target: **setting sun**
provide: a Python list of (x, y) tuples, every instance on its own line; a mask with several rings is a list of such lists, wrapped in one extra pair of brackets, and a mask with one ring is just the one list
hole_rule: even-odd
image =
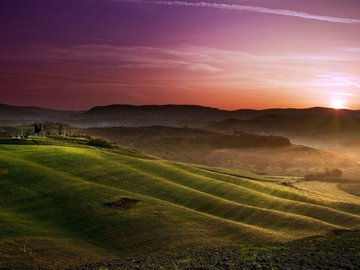
[(332, 100), (331, 107), (335, 109), (344, 109), (348, 107), (345, 106), (345, 102), (344, 101), (339, 99), (334, 99), (336, 100)]

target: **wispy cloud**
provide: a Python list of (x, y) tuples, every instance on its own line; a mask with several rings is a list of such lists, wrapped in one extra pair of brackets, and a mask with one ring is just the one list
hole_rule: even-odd
[(16, 48), (12, 51), (6, 50), (0, 50), (0, 60), (11, 61), (26, 61), (33, 62), (66, 64), (90, 66), (127, 69), (172, 69), (193, 71), (203, 73), (208, 73), (212, 74), (222, 72), (221, 67), (216, 66), (211, 55), (197, 50), (183, 49), (169, 49), (137, 46), (129, 47), (106, 45), (82, 45), (72, 46), (65, 48), (61, 48), (47, 45), (28, 47), (24, 49)]
[[(53, 46), (46, 44), (41, 46), (32, 46), (24, 48), (14, 48), (10, 50), (0, 50), (0, 60), (9, 63), (9, 67), (0, 68), (3, 77), (11, 76), (24, 78), (29, 77), (45, 80), (44, 84), (68, 82), (68, 87), (75, 87), (96, 89), (155, 89), (163, 87), (185, 89), (203, 89), (231, 91), (249, 89), (276, 89), (276, 91), (319, 91), (338, 96), (358, 98), (360, 83), (356, 63), (360, 58), (343, 51), (336, 51), (295, 54), (264, 54), (248, 51), (236, 51), (210, 47), (188, 46), (183, 46), (168, 48), (134, 46), (94, 45), (77, 45), (65, 47)], [(36, 63), (35, 68), (27, 69), (30, 63)]]
[(255, 12), (257, 13), (270, 14), (284, 16), (295, 17), (305, 19), (321, 21), (334, 23), (351, 24), (360, 24), (360, 19), (338, 17), (318, 15), (309, 13), (290, 10), (276, 9), (262, 7), (256, 6), (240, 5), (236, 4), (214, 3), (206, 2), (197, 2), (175, 1), (156, 1), (134, 0), (109, 0), (115, 2), (128, 2), (133, 3), (161, 5), (174, 6), (190, 7), (219, 9), (241, 11)]

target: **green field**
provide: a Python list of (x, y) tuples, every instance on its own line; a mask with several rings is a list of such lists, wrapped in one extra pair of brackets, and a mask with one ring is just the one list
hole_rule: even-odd
[[(246, 172), (204, 168), (147, 157), (125, 148), (107, 149), (74, 144), (52, 145), (48, 141), (46, 145), (0, 145), (0, 267), (35, 268), (41, 266), (49, 269), (87, 262), (130, 255), (140, 255), (158, 251), (195, 246), (212, 246), (233, 245), (254, 242), (282, 242), (325, 233), (335, 229), (359, 228), (360, 224), (360, 203), (355, 201), (342, 202), (288, 186), (273, 183), (257, 175)], [(108, 207), (104, 204), (118, 201), (124, 197), (140, 200), (129, 209)]]

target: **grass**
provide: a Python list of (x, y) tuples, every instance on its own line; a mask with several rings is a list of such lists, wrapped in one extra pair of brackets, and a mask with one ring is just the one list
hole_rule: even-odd
[[(353, 201), (344, 202), (268, 181), (261, 176), (243, 171), (222, 170), (218, 168), (198, 167), (181, 163), (175, 163), (144, 156), (127, 148), (106, 149), (72, 143), (62, 143), (49, 139), (44, 143), (38, 141), (32, 145), (0, 144), (0, 267), (25, 268), (41, 266), (49, 269), (93, 260), (153, 252), (185, 247), (198, 246), (242, 244), (252, 242), (282, 242), (325, 233), (331, 230), (354, 228), (360, 226), (360, 205)], [(126, 210), (106, 207), (104, 203), (118, 200), (124, 197), (136, 199), (140, 202)]]
[(345, 183), (337, 185), (337, 189), (338, 188), (346, 192), (347, 193), (353, 194), (354, 195), (358, 197), (356, 198), (360, 198), (360, 183)]

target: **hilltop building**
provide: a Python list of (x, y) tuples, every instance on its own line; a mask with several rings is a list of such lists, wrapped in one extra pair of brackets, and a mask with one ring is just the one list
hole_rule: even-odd
[(34, 126), (34, 135), (51, 136), (66, 136), (71, 135), (72, 132), (70, 128), (68, 127), (65, 128), (65, 125), (57, 123), (51, 123), (39, 124), (35, 123)]

